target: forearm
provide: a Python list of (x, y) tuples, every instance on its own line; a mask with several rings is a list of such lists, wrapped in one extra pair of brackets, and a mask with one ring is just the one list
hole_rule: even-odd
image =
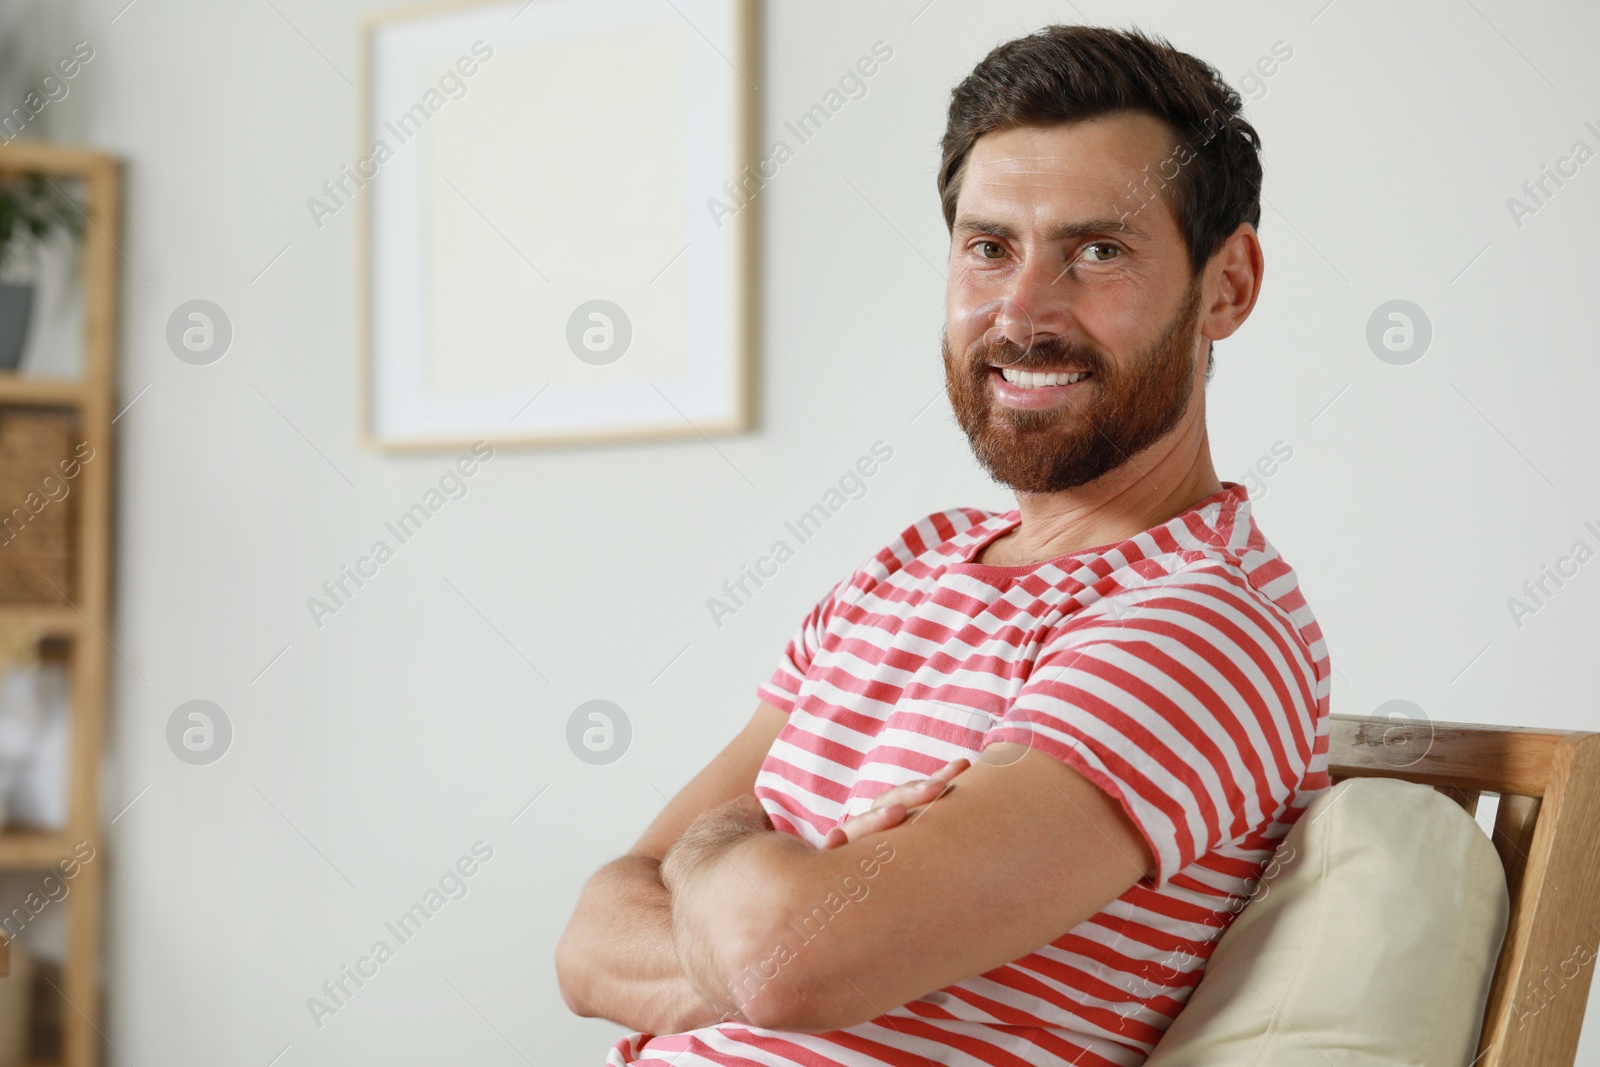
[(766, 981), (774, 948), (787, 937), (777, 929), (795, 886), (790, 884), (805, 865), (805, 857), (821, 858), (821, 854), (789, 835), (764, 831), (735, 812), (719, 809), (724, 815), (697, 822), (667, 857), (662, 875), (671, 892), (672, 932), (677, 953), (691, 985), (701, 995), (727, 1007), (731, 1018), (761, 1026), (773, 1000), (782, 995)]
[(720, 1019), (720, 1011), (696, 994), (673, 944), (671, 895), (661, 880), (658, 860), (629, 854), (601, 868), (584, 887), (574, 913), (555, 951), (560, 990), (569, 1008), (579, 1015), (602, 1017), (637, 1030), (652, 1034), (673, 1033), (708, 1025)]
[[(892, 950), (893, 942), (874, 937), (864, 944), (823, 931), (840, 923), (846, 904), (867, 899), (866, 884), (896, 853), (887, 840), (862, 841), (820, 851), (785, 833), (753, 833), (723, 840), (720, 847), (705, 852), (699, 862), (667, 870), (664, 878), (671, 891), (672, 929), (677, 952), (692, 988), (731, 1006), (733, 1019), (763, 1028), (801, 1032), (835, 1030), (881, 1014), (849, 979), (875, 955)], [(895, 939), (918, 936), (915, 931), (899, 930)]]
[(748, 896), (728, 881), (742, 876), (732, 855), (754, 840), (778, 837), (754, 796), (744, 796), (704, 813), (690, 825), (667, 852), (661, 868), (661, 879), (668, 889), (671, 912), (670, 926), (676, 953), (691, 985), (702, 997), (728, 1009), (730, 1018), (747, 1021), (739, 1010), (740, 1001), (726, 979), (735, 969), (730, 962), (744, 956), (749, 942), (749, 908), (724, 906), (744, 902)]
[(661, 879), (669, 891), (673, 943), (690, 985), (708, 999), (731, 1008), (729, 1018), (770, 1029), (812, 1031), (840, 1028), (879, 1014), (879, 1010), (852, 981), (894, 945), (926, 931), (895, 929), (891, 923), (858, 937), (827, 937), (813, 945), (824, 924), (835, 926), (846, 904), (867, 899), (867, 884), (895, 855), (895, 848), (882, 835), (956, 787), (949, 780), (971, 763), (964, 758), (951, 761), (931, 778), (894, 787), (879, 796), (869, 811), (846, 820), (831, 832), (823, 848), (814, 848), (795, 836), (776, 832), (757, 799), (746, 795), (703, 813), (681, 834), (662, 860)]

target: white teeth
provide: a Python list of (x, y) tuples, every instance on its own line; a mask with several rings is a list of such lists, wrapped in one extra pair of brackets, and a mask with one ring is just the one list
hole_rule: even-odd
[(1087, 372), (1059, 373), (1043, 373), (1017, 370), (1007, 367), (1002, 369), (1003, 376), (1007, 381), (1024, 389), (1030, 389), (1042, 386), (1066, 385), (1074, 383), (1087, 376)]

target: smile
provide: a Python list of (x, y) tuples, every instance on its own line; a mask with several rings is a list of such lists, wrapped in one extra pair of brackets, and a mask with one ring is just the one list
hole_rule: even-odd
[(1000, 368), (1003, 378), (1008, 382), (1025, 390), (1048, 386), (1061, 386), (1074, 384), (1090, 375), (1088, 371), (1064, 372), (1039, 372), (1018, 370), (1009, 367)]
[(1067, 403), (1082, 391), (1091, 388), (1092, 372), (1068, 370), (1044, 372), (1019, 370), (1009, 367), (990, 367), (993, 395), (1003, 406), (1019, 409), (1044, 409)]

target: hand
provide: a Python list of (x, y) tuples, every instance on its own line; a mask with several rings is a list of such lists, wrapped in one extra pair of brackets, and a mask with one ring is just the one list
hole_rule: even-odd
[(951, 779), (971, 765), (969, 758), (962, 757), (948, 763), (931, 777), (893, 787), (877, 797), (868, 811), (849, 818), (843, 823), (829, 830), (822, 847), (826, 849), (836, 848), (871, 833), (890, 828), (907, 820), (913, 810), (917, 810), (953, 789)]

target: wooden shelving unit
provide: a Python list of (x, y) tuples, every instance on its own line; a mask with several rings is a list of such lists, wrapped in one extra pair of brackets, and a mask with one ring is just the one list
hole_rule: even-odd
[[(101, 1001), (101, 939), (105, 864), (98, 790), (107, 689), (113, 448), (114, 367), (120, 213), (120, 165), (114, 157), (92, 150), (18, 139), (0, 147), (0, 175), (35, 173), (77, 185), (76, 193), (86, 217), (81, 240), (82, 378), (61, 381), (0, 372), (0, 409), (47, 408), (72, 412), (78, 434), (94, 449), (94, 460), (83, 465), (71, 491), (78, 497), (72, 522), (75, 541), (71, 596), (37, 603), (0, 602), (0, 619), (40, 626), (50, 637), (65, 639), (70, 649), (71, 735), (67, 826), (57, 831), (0, 831), (0, 869), (41, 871), (71, 857), (81, 842), (94, 848), (96, 858), (80, 866), (60, 907), (66, 908), (67, 944), (60, 991), (64, 998), (60, 1067), (94, 1067), (99, 1061)], [(6, 969), (7, 949), (0, 931), (0, 974)]]

